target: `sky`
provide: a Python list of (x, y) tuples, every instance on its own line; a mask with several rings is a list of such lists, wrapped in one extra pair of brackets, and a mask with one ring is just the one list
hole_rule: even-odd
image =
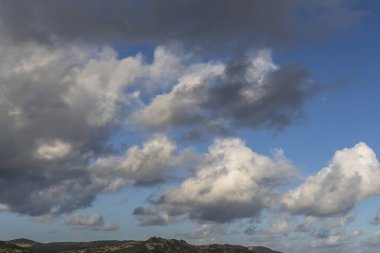
[(380, 242), (380, 165), (376, 155), (380, 153), (379, 84), (380, 34), (380, 3), (374, 0), (251, 0), (160, 0), (113, 0), (16, 1), (1, 0), (0, 9), (0, 241), (24, 237), (43, 242), (57, 241), (120, 240), (145, 240), (152, 236), (182, 239), (194, 244), (223, 243), (266, 246), (285, 253), (318, 252), (377, 252)]

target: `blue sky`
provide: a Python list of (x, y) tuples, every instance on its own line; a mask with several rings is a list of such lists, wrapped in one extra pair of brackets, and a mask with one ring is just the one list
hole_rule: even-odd
[(4, 1), (0, 3), (0, 125), (0, 241), (23, 237), (43, 242), (112, 239), (146, 239), (152, 236), (183, 239), (195, 244), (212, 242), (267, 246), (283, 252), (375, 252), (380, 238), (380, 165), (375, 155), (380, 153), (378, 111), (380, 107), (379, 44), (379, 3), (370, 0), (300, 1), (182, 1), (163, 0), (160, 5), (152, 1), (75, 1), (67, 0), (59, 3), (39, 1), (27, 3)]

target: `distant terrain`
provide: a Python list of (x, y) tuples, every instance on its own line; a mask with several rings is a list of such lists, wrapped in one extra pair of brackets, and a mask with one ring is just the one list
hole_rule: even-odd
[(8, 241), (0, 241), (0, 253), (108, 253), (123, 253), (172, 253), (176, 252), (187, 253), (269, 253), (282, 253), (263, 247), (246, 247), (235, 245), (230, 245), (226, 244), (222, 245), (217, 244), (205, 245), (191, 245), (182, 240), (165, 239), (154, 237), (146, 241), (118, 241), (114, 240), (104, 241), (78, 242), (63, 242), (41, 243), (26, 239), (19, 239)]

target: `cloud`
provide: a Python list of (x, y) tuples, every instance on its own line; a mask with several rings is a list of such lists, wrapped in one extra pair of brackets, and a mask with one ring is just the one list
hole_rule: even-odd
[(262, 210), (273, 206), (276, 202), (277, 197), (276, 187), (288, 180), (291, 175), (294, 175), (294, 168), (291, 163), (281, 156), (273, 159), (255, 153), (240, 140), (241, 139), (217, 139), (213, 145), (209, 148), (209, 152), (205, 155), (194, 176), (188, 178), (177, 188), (169, 189), (156, 200), (151, 202), (151, 206), (147, 208), (139, 208), (135, 213), (143, 222), (146, 210), (156, 210), (150, 216), (156, 213), (163, 212), (173, 217), (181, 215), (187, 215), (192, 219), (203, 221), (212, 221), (220, 223), (231, 221), (238, 218), (255, 217), (259, 216)]
[(312, 238), (317, 239), (325, 239), (331, 235), (340, 234), (345, 234), (349, 225), (353, 223), (356, 217), (353, 213), (349, 213), (345, 215), (340, 217), (318, 217), (310, 216), (304, 217), (303, 221), (297, 224), (294, 228), (294, 232), (298, 232), (305, 233), (309, 234)]
[(205, 223), (200, 225), (194, 229), (188, 234), (184, 235), (187, 237), (191, 239), (198, 239), (202, 242), (205, 242), (209, 240), (217, 239), (218, 236), (229, 235), (232, 233), (229, 229), (228, 225), (224, 224), (209, 223)]
[(36, 155), (41, 159), (49, 160), (53, 160), (63, 158), (67, 155), (68, 155), (71, 149), (71, 145), (60, 140), (54, 140), (48, 143), (43, 143), (39, 145), (36, 151)]
[(172, 217), (158, 209), (153, 207), (144, 208), (142, 207), (138, 207), (133, 211), (133, 215), (135, 215), (139, 217), (141, 227), (142, 226), (166, 226), (174, 223), (178, 221), (175, 217)]
[[(126, 1), (118, 0), (110, 2), (106, 0), (84, 0), (79, 3), (75, 0), (53, 3), (39, 0), (21, 4), (18, 1), (1, 1), (0, 10), (1, 31), (16, 42), (35, 41), (42, 43), (57, 43), (61, 41), (110, 44), (115, 43), (149, 43), (160, 44), (173, 41), (180, 41), (193, 49), (206, 48), (213, 51), (221, 51), (221, 49), (237, 49), (251, 47), (255, 44), (259, 47), (266, 46), (272, 47), (312, 41), (322, 35), (344, 28), (349, 27), (359, 21), (364, 12), (359, 9), (355, 1), (309, 1), (287, 0), (278, 2), (274, 0), (237, 1), (219, 0), (204, 1), (164, 0), (159, 2), (142, 0), (136, 1)], [(309, 15), (300, 15), (305, 12)]]
[[(109, 156), (99, 159), (91, 165), (89, 166), (88, 171), (105, 179), (106, 178), (116, 183), (114, 188), (117, 188), (118, 179), (125, 180), (129, 180), (135, 184), (147, 185), (156, 183), (161, 181), (168, 170), (173, 169), (181, 159), (181, 155), (176, 153), (177, 146), (174, 142), (164, 135), (156, 134), (144, 143), (142, 147), (134, 146), (130, 147), (124, 155), (118, 156)], [(179, 155), (176, 160), (175, 155)]]
[(353, 230), (350, 234), (344, 233), (339, 233), (331, 235), (329, 235), (325, 238), (321, 238), (312, 240), (310, 244), (312, 248), (324, 249), (327, 248), (340, 248), (348, 244), (353, 244), (354, 241), (362, 234), (361, 232), (357, 230)]
[(99, 231), (113, 231), (118, 230), (118, 226), (114, 224), (105, 224), (103, 218), (101, 214), (97, 214), (86, 216), (84, 216), (79, 214), (75, 214), (71, 216), (65, 221), (66, 225), (71, 227), (74, 229), (81, 229)]
[[(137, 88), (130, 93), (126, 91), (127, 87), (136, 87), (138, 78), (145, 80), (139, 88), (142, 93), (150, 88), (153, 80), (161, 80), (167, 74), (166, 85), (174, 82), (176, 75), (181, 73), (181, 66), (177, 63), (178, 57), (167, 48), (157, 47), (153, 61), (147, 64), (140, 55), (121, 58), (113, 49), (78, 45), (63, 45), (59, 47), (47, 47), (36, 43), (12, 44), (0, 41), (0, 54), (3, 60), (0, 64), (0, 138), (2, 148), (0, 154), (0, 201), (11, 212), (29, 215), (35, 217), (53, 217), (89, 206), (99, 193), (111, 192), (133, 183), (147, 186), (163, 182), (163, 172), (167, 171), (163, 159), (168, 159), (168, 169), (171, 165), (174, 143), (164, 138), (159, 139), (160, 143), (142, 150), (136, 146), (128, 150), (125, 159), (116, 156), (107, 142), (117, 128), (123, 125), (126, 115), (141, 103)], [(110, 173), (107, 178), (102, 171), (94, 169), (94, 161), (99, 168), (101, 159), (103, 168)], [(105, 165), (118, 167), (120, 171), (116, 169), (104, 167)]]
[(380, 209), (376, 214), (376, 215), (372, 220), (370, 223), (374, 225), (380, 225)]
[(0, 203), (0, 212), (4, 212), (9, 210), (9, 206), (5, 204)]
[[(53, 217), (89, 206), (99, 193), (111, 193), (123, 187), (133, 185), (148, 186), (166, 182), (170, 169), (183, 166), (196, 157), (186, 150), (179, 152), (174, 142), (162, 135), (155, 135), (141, 147), (137, 145), (130, 148), (122, 155), (114, 155), (107, 143), (113, 132), (124, 124), (126, 119), (138, 117), (162, 129), (171, 124), (180, 126), (186, 123), (189, 128), (195, 124), (200, 127), (199, 118), (188, 116), (198, 110), (208, 125), (205, 129), (224, 128), (227, 123), (223, 121), (223, 113), (237, 124), (251, 120), (234, 114), (237, 110), (242, 112), (250, 105), (244, 97), (253, 92), (261, 93), (257, 101), (267, 105), (272, 98), (262, 98), (269, 96), (277, 101), (277, 95), (271, 89), (274, 72), (282, 70), (272, 63), (268, 50), (253, 55), (244, 67), (238, 66), (247, 75), (240, 81), (235, 67), (218, 62), (205, 63), (183, 60), (179, 52), (163, 47), (157, 47), (152, 62), (148, 64), (141, 55), (120, 57), (110, 48), (98, 48), (86, 46), (67, 45), (57, 48), (31, 43), (19, 45), (2, 42), (0, 53), (5, 60), (0, 63), (0, 129), (3, 133), (0, 138), (4, 148), (0, 155), (1, 167), (0, 202), (8, 206), (10, 211), (35, 217)], [(227, 101), (233, 109), (219, 110), (216, 105), (222, 105), (226, 88), (229, 80), (234, 80), (238, 91), (232, 92), (241, 102)], [(302, 100), (306, 95), (296, 80), (295, 86), (289, 85), (290, 92)], [(150, 104), (144, 107), (143, 100), (164, 89), (173, 89), (169, 93), (155, 96)], [(272, 116), (270, 106), (268, 118), (256, 120), (270, 123)], [(218, 114), (215, 121), (208, 118), (214, 111)], [(286, 108), (288, 102), (284, 101), (275, 106)]]
[[(199, 220), (229, 221), (235, 218), (257, 216), (264, 209), (270, 206), (277, 195), (276, 186), (282, 182), (275, 170), (286, 173), (294, 170), (285, 158), (273, 159), (255, 154), (239, 140), (231, 139), (217, 141), (204, 159), (184, 150), (179, 151), (176, 143), (163, 134), (154, 134), (142, 144), (116, 152), (109, 141), (115, 132), (123, 127), (141, 133), (147, 129), (161, 133), (167, 130), (176, 137), (185, 128), (188, 137), (222, 135), (242, 128), (253, 129), (269, 126), (279, 131), (303, 116), (302, 107), (318, 88), (304, 67), (296, 65), (277, 66), (272, 60), (270, 50), (255, 51), (259, 48), (268, 48), (303, 40), (307, 37), (296, 24), (298, 8), (307, 9), (314, 13), (305, 23), (313, 23), (333, 12), (347, 24), (354, 22), (362, 15), (353, 5), (338, 0), (333, 4), (301, 4), (297, 1), (226, 1), (184, 1), (164, 0), (159, 3), (148, 1), (66, 1), (55, 3), (40, 0), (24, 3), (6, 0), (0, 2), (0, 129), (0, 210), (32, 216), (36, 220), (49, 220), (59, 215), (90, 206), (98, 194), (111, 193), (127, 186), (150, 186), (168, 182), (172, 170), (199, 159), (201, 163), (196, 174), (184, 181), (178, 189), (165, 192), (157, 204), (152, 204), (156, 210), (150, 214), (139, 215), (143, 224), (168, 224), (176, 221), (177, 213)], [(112, 48), (129, 48), (138, 44), (153, 50), (152, 59), (141, 54), (126, 56)], [(240, 151), (245, 154), (244, 163), (230, 163), (226, 168), (218, 160), (217, 147), (228, 151), (221, 152), (222, 161), (233, 161)], [(260, 170), (261, 166), (267, 166), (267, 176), (256, 174), (246, 166)], [(235, 191), (230, 184), (240, 181), (244, 183)], [(211, 213), (221, 208), (225, 211), (212, 218)], [(194, 196), (187, 190), (188, 185), (195, 186)], [(181, 203), (180, 194), (189, 199), (188, 203)], [(233, 56), (226, 60), (229, 50), (234, 50)], [(206, 52), (216, 57), (209, 60)], [(265, 161), (263, 165), (257, 163), (256, 159)], [(168, 47), (178, 42), (179, 47)], [(228, 188), (220, 187), (226, 181)]]
[(157, 96), (145, 107), (135, 113), (134, 118), (139, 124), (148, 128), (169, 128), (179, 126), (193, 126), (197, 129), (208, 128), (210, 132), (220, 132), (240, 128), (247, 128), (270, 127), (280, 130), (302, 117), (302, 108), (306, 100), (313, 95), (320, 88), (310, 80), (308, 71), (301, 66), (289, 65), (278, 67), (273, 63), (270, 51), (262, 50), (255, 53), (232, 60), (226, 65), (219, 63), (210, 63), (196, 69), (197, 71), (182, 76), (177, 84), (169, 92)]
[[(266, 212), (259, 222), (252, 223), (244, 232), (252, 242), (272, 248), (276, 248), (280, 249), (284, 252), (291, 252), (300, 253), (306, 250), (314, 253), (323, 252), (332, 252), (336, 253), (345, 252), (357, 252), (353, 248), (357, 245), (356, 243), (363, 234), (360, 230), (350, 228), (355, 218), (355, 213), (349, 213), (340, 217), (322, 217), (293, 215), (276, 210), (273, 212)], [(247, 224), (243, 220), (242, 224)]]
[(377, 231), (372, 234), (368, 236), (363, 240), (360, 243), (357, 248), (357, 252), (364, 253), (368, 252), (372, 253), (378, 252), (378, 250), (380, 246), (380, 231)]
[(283, 218), (271, 224), (268, 228), (266, 232), (271, 234), (286, 233), (290, 231), (290, 226), (291, 226), (287, 220), (288, 219)]
[(351, 148), (347, 148), (337, 151), (327, 167), (324, 168), (315, 175), (308, 177), (302, 185), (295, 189), (290, 191), (285, 194), (282, 201), (285, 209), (295, 214), (303, 214), (317, 216), (329, 216), (347, 213), (358, 203), (366, 198), (380, 194), (380, 183), (376, 180), (380, 175), (380, 166), (373, 150), (364, 143), (359, 143)]

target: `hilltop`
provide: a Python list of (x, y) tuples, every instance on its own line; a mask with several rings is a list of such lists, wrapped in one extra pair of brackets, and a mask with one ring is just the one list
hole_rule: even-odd
[(118, 241), (114, 240), (104, 241), (78, 242), (63, 242), (41, 243), (26, 239), (19, 239), (8, 241), (0, 241), (0, 253), (91, 253), (103, 253), (107, 252), (112, 253), (175, 253), (179, 252), (184, 253), (282, 253), (263, 247), (247, 247), (236, 245), (230, 245), (226, 244), (222, 245), (218, 244), (204, 245), (192, 245), (183, 240), (165, 239), (157, 237), (153, 237), (145, 241)]

